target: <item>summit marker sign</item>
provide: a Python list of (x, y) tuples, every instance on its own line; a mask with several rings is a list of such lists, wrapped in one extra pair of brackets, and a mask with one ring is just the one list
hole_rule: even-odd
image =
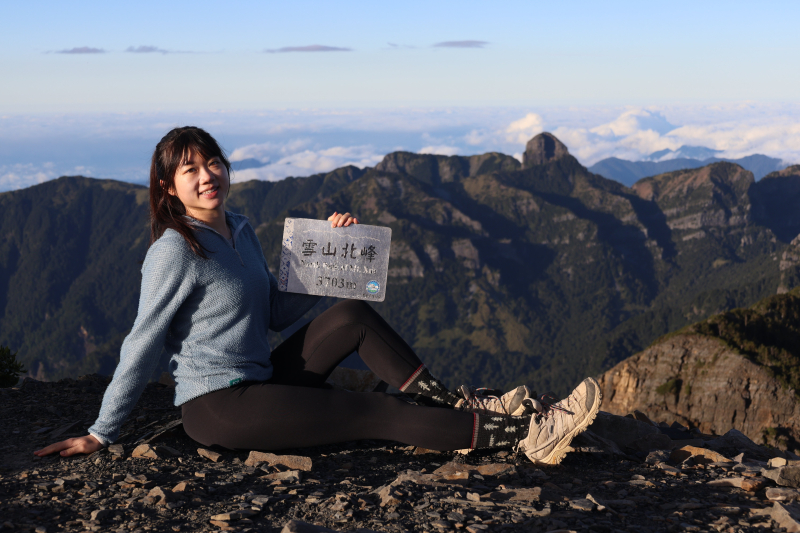
[(287, 218), (285, 221), (278, 281), (280, 291), (384, 302), (385, 296), (391, 240), (391, 228), (358, 224), (332, 229), (329, 222), (321, 220)]

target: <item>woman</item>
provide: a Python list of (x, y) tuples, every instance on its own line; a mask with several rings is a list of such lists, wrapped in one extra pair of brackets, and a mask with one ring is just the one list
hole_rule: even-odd
[[(231, 449), (275, 450), (363, 439), (386, 439), (438, 450), (516, 446), (537, 464), (560, 463), (572, 438), (586, 428), (598, 411), (601, 398), (596, 382), (588, 377), (569, 397), (555, 405), (532, 398), (524, 385), (496, 399), (467, 392), (460, 398), (432, 376), (413, 351), (369, 305), (356, 299), (340, 302), (311, 321), (271, 352), (267, 339), (267, 329), (283, 330), (317, 303), (320, 297), (278, 292), (276, 278), (270, 273), (258, 240), (246, 217), (223, 210), (230, 185), (230, 164), (217, 142), (201, 128), (183, 127), (172, 130), (155, 147), (150, 172), (151, 243), (142, 270), (142, 286), (137, 318), (121, 349), (120, 362), (103, 399), (99, 417), (86, 436), (62, 441), (35, 452), (39, 457), (58, 451), (63, 456), (93, 452), (113, 442), (157, 365), (163, 348), (170, 357), (169, 368), (176, 382), (175, 404), (181, 406), (185, 432), (204, 445), (218, 445)], [(353, 393), (322, 388), (331, 371), (354, 350), (382, 380), (417, 399), (418, 406), (383, 393)], [(353, 215), (335, 213), (329, 219), (333, 228), (359, 223)]]

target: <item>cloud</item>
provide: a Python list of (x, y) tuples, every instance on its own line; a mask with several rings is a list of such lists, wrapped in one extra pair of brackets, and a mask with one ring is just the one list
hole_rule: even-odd
[(490, 43), (486, 41), (474, 40), (463, 40), (459, 41), (446, 41), (437, 43), (432, 46), (436, 47), (461, 48), (483, 48)]
[(270, 142), (248, 145), (237, 148), (231, 153), (229, 158), (231, 162), (253, 159), (266, 163), (273, 159), (297, 153), (309, 146), (310, 141), (306, 139), (294, 139), (283, 143), (275, 142)]
[(169, 51), (153, 46), (140, 46), (136, 47), (130, 46), (124, 51), (131, 53), (158, 53), (165, 54), (169, 53)]
[(505, 137), (508, 142), (513, 143), (525, 144), (534, 136), (543, 131), (543, 126), (544, 122), (541, 116), (535, 113), (528, 113), (526, 116), (509, 124), (505, 131)]
[(296, 46), (284, 47), (276, 49), (268, 49), (264, 52), (271, 53), (301, 52), (335, 52), (352, 51), (351, 48), (327, 46), (325, 45), (308, 45), (306, 46)]
[(80, 175), (89, 176), (93, 175), (91, 170), (83, 166), (77, 166), (57, 169), (55, 164), (50, 162), (39, 164), (26, 163), (6, 165), (0, 165), (0, 192), (25, 188), (49, 181), (63, 175)]
[(423, 154), (441, 155), (450, 156), (457, 155), (459, 152), (459, 148), (454, 146), (442, 145), (436, 145), (432, 146), (427, 146), (420, 149), (418, 153)]
[(85, 46), (81, 47), (77, 47), (70, 49), (66, 49), (58, 51), (55, 53), (66, 54), (99, 54), (107, 52), (103, 49)]
[(673, 130), (677, 127), (669, 123), (665, 117), (659, 112), (642, 109), (635, 109), (625, 112), (612, 122), (593, 128), (592, 132), (605, 136), (613, 135), (619, 137), (633, 134), (640, 131), (652, 131), (663, 135)]
[[(383, 159), (385, 154), (376, 152), (371, 145), (351, 146), (336, 146), (317, 150), (305, 149), (291, 153), (293, 148), (297, 148), (308, 141), (293, 141), (283, 145), (267, 143), (238, 148), (231, 155), (231, 160), (240, 160), (250, 158), (257, 159), (268, 164), (261, 167), (236, 171), (235, 176), (236, 181), (260, 180), (277, 181), (289, 176), (304, 177), (333, 170), (348, 165), (353, 165), (361, 168), (374, 166)], [(288, 154), (281, 156), (274, 156), (275, 152)]]
[(666, 117), (662, 111), (650, 109), (633, 109), (624, 111), (614, 120), (589, 128), (579, 128), (566, 126), (555, 128), (553, 132), (583, 164), (588, 166), (608, 157), (615, 157), (631, 160), (642, 160), (654, 152), (666, 149), (676, 150), (684, 145), (699, 146), (721, 151), (717, 156), (727, 158), (738, 158), (758, 153), (782, 159), (787, 164), (800, 161), (800, 126), (796, 113), (780, 114), (755, 113), (748, 116), (732, 108), (724, 115), (701, 117), (686, 112), (685, 120), (707, 122), (698, 124), (673, 125)]

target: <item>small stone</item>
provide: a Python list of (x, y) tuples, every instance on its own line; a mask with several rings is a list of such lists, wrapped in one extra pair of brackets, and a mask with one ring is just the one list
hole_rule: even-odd
[(770, 459), (769, 459), (768, 463), (769, 467), (774, 468), (778, 467), (785, 466), (787, 465), (787, 461), (785, 458), (779, 457), (774, 457)]
[(227, 522), (240, 520), (246, 518), (257, 515), (258, 513), (257, 511), (249, 510), (242, 510), (238, 511), (234, 511), (226, 513), (218, 514), (211, 517), (211, 520), (225, 521)]
[(256, 496), (252, 498), (251, 503), (253, 505), (257, 506), (262, 507), (266, 505), (272, 500), (275, 499), (268, 496), (262, 496)]
[(448, 474), (441, 475), (440, 479), (444, 480), (449, 481), (463, 482), (468, 480), (470, 473), (467, 471), (462, 471), (460, 472), (456, 472)]
[(168, 503), (174, 501), (174, 498), (171, 491), (162, 489), (161, 487), (153, 487), (144, 499), (144, 504), (154, 504), (158, 506), (164, 506)]
[(646, 463), (655, 465), (656, 464), (668, 461), (670, 457), (670, 451), (664, 450), (656, 450), (649, 452), (645, 460)]
[(743, 508), (737, 506), (725, 505), (717, 506), (711, 508), (715, 513), (727, 515), (737, 515), (743, 513)]
[(437, 454), (441, 454), (442, 452), (425, 448), (420, 447), (416, 447), (412, 455), (416, 455)]
[(767, 482), (764, 478), (742, 478), (741, 488), (746, 491), (751, 492), (757, 492), (766, 486)]
[(285, 524), (280, 533), (336, 533), (335, 531), (324, 527), (297, 520), (291, 520)]
[(499, 491), (494, 492), (484, 495), (485, 499), (496, 501), (536, 502), (540, 500), (542, 493), (542, 487), (524, 488), (514, 488), (504, 488)]
[(469, 492), (466, 495), (466, 499), (470, 501), (476, 502), (480, 502), (481, 501), (481, 497), (479, 493)]
[(142, 458), (158, 459), (160, 458), (155, 449), (148, 444), (141, 444), (134, 449), (131, 455), (132, 457), (137, 458), (141, 457)]
[(488, 530), (489, 526), (482, 524), (471, 524), (466, 527), (466, 531), (470, 533), (482, 533)]
[(184, 492), (193, 490), (194, 486), (189, 482), (185, 481), (182, 481), (177, 484), (173, 487), (172, 492)]
[(789, 501), (796, 500), (800, 499), (800, 492), (794, 489), (770, 487), (766, 489), (765, 493), (767, 498), (772, 501)]
[(477, 470), (479, 475), (488, 476), (501, 476), (515, 473), (516, 469), (513, 464), (503, 463), (493, 463), (491, 464), (478, 466)]
[(285, 481), (289, 483), (300, 483), (301, 475), (300, 471), (294, 470), (290, 470), (283, 472), (278, 472), (266, 475), (261, 477), (267, 479), (276, 480), (280, 480)]
[(790, 466), (781, 467), (774, 469), (766, 469), (762, 470), (762, 476), (768, 479), (775, 481), (778, 485), (796, 488), (800, 488), (800, 466), (788, 465)]
[(213, 462), (219, 462), (222, 457), (222, 454), (203, 448), (198, 448), (197, 451), (199, 455), (212, 461)]
[(402, 497), (396, 489), (389, 484), (381, 489), (378, 493), (378, 495), (381, 501), (380, 504), (381, 507), (394, 507), (400, 505)]
[(722, 478), (709, 481), (707, 485), (711, 486), (720, 487), (728, 487), (741, 488), (742, 484), (743, 478), (739, 477), (730, 477), (728, 478)]
[(707, 506), (697, 502), (687, 502), (685, 503), (678, 504), (676, 508), (680, 510), (695, 510), (704, 508)]
[(596, 505), (596, 510), (601, 512), (605, 510), (606, 510), (606, 506), (602, 504), (599, 500), (592, 495), (591, 494), (587, 494), (586, 499), (592, 502)]
[(102, 520), (112, 515), (114, 511), (107, 509), (99, 509), (91, 512), (90, 516), (92, 521), (97, 521)]
[(112, 444), (108, 446), (108, 448), (109, 452), (114, 455), (123, 455), (124, 453), (124, 446), (121, 444)]
[(660, 463), (656, 466), (660, 469), (665, 473), (673, 476), (678, 477), (682, 474), (682, 470), (664, 463)]
[(451, 528), (451, 524), (449, 522), (442, 520), (435, 520), (430, 524), (433, 526), (438, 529), (446, 530)]
[(573, 509), (584, 511), (593, 511), (595, 508), (595, 503), (585, 498), (581, 498), (569, 501), (569, 506)]
[(271, 466), (278, 465), (282, 465), (290, 469), (305, 471), (311, 471), (312, 467), (312, 461), (309, 457), (289, 455), (278, 455), (270, 453), (251, 451), (245, 463), (248, 466), (257, 466), (262, 463), (267, 463)]
[(731, 462), (731, 460), (720, 454), (712, 450), (691, 446), (683, 446), (672, 451), (670, 458), (671, 461), (677, 463), (681, 463), (692, 457), (697, 464), (709, 464), (715, 462)]
[(775, 521), (779, 527), (788, 532), (796, 532), (800, 531), (800, 505), (793, 503), (786, 504), (775, 501), (772, 508), (760, 510), (758, 514), (763, 514), (767, 515)]
[(144, 484), (148, 482), (148, 478), (143, 474), (135, 475), (127, 474), (125, 478), (125, 482), (127, 483)]

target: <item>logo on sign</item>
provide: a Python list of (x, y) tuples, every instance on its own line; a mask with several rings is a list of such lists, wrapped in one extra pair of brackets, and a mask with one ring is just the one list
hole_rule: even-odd
[(373, 280), (371, 281), (370, 281), (366, 284), (366, 288), (367, 292), (371, 294), (375, 294), (379, 292), (380, 288), (380, 284), (377, 281)]

